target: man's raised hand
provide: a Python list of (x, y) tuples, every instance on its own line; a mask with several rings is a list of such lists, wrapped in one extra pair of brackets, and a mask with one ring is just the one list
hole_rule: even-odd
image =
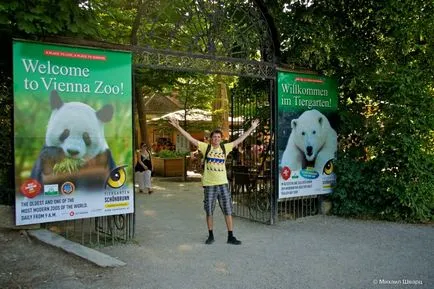
[(252, 126), (254, 129), (258, 126), (260, 121), (258, 120), (260, 119), (256, 119), (252, 121)]

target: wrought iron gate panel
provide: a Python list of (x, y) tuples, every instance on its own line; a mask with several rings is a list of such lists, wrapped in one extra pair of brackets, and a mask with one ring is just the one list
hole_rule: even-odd
[(68, 239), (90, 247), (114, 245), (116, 243), (129, 241), (134, 237), (135, 225), (135, 217), (134, 212), (130, 214), (125, 214), (73, 220), (46, 223), (42, 224), (42, 227), (59, 234)]
[(292, 220), (303, 217), (310, 216), (318, 214), (319, 210), (319, 202), (318, 197), (314, 195), (315, 196), (306, 196), (302, 197), (290, 198), (283, 200), (278, 201), (277, 206), (277, 221), (289, 220), (288, 219)]
[(237, 148), (233, 152), (231, 161), (228, 167), (230, 185), (234, 206), (234, 215), (265, 223), (273, 223), (273, 214), (275, 205), (273, 204), (274, 196), (274, 185), (273, 181), (274, 169), (274, 159), (273, 154), (274, 140), (273, 136), (272, 107), (271, 102), (274, 86), (274, 81), (270, 80), (244, 79), (240, 79), (238, 86), (231, 90), (231, 114), (232, 118), (231, 127), (231, 139), (236, 139), (248, 129), (252, 120), (255, 119), (260, 119), (260, 124), (254, 133), (250, 136)]

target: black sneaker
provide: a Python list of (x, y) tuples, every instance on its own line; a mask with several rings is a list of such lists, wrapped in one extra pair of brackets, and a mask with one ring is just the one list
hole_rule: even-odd
[(242, 242), (238, 240), (234, 237), (228, 237), (227, 243), (230, 244), (236, 245), (240, 245)]
[(207, 237), (209, 238), (205, 241), (205, 245), (206, 243), (208, 245), (213, 243), (214, 242), (214, 238), (212, 237)]

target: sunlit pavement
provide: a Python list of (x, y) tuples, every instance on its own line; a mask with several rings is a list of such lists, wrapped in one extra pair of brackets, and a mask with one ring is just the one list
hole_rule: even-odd
[(134, 243), (106, 248), (100, 250), (127, 263), (126, 267), (116, 268), (116, 275), (123, 278), (110, 278), (110, 282), (98, 281), (93, 285), (108, 288), (292, 288), (371, 288), (399, 280), (402, 284), (408, 280), (418, 283), (415, 288), (434, 288), (432, 269), (434, 262), (434, 231), (432, 226), (403, 224), (345, 219), (327, 216), (317, 216), (283, 222), (270, 226), (238, 218), (234, 219), (236, 237), (244, 242), (240, 247), (226, 244), (227, 234), (223, 216), (217, 204), (214, 219), (214, 234), (216, 241), (211, 245), (204, 245), (207, 234), (202, 200), (203, 196), (201, 182), (182, 182), (178, 179), (153, 178), (154, 194), (136, 194), (136, 226)]

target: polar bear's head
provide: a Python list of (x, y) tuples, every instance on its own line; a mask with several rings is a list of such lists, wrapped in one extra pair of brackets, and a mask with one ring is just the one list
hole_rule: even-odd
[(330, 124), (328, 120), (323, 114), (316, 110), (309, 110), (302, 113), (298, 119), (293, 119), (291, 122), (291, 129), (292, 127), (291, 136), (293, 139), (295, 144), (304, 154), (307, 161), (314, 161), (318, 153), (326, 142), (330, 127)]

